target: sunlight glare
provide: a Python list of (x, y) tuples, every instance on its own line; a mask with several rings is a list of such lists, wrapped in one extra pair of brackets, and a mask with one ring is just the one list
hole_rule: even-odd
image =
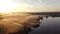
[[(25, 6), (26, 7), (28, 6), (22, 3), (13, 3), (12, 1), (8, 0), (0, 0), (0, 13), (6, 13), (13, 12), (9, 10), (15, 10), (13, 9), (19, 8), (23, 8)], [(20, 10), (21, 10), (22, 9), (20, 9)]]
[(8, 13), (9, 11), (13, 6), (11, 2), (9, 1), (11, 0), (0, 0), (0, 13)]

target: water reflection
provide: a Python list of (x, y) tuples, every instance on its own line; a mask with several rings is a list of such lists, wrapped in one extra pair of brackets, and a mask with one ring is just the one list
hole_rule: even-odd
[(41, 22), (40, 27), (33, 31), (28, 34), (60, 34), (60, 16), (53, 16), (55, 17), (51, 16), (44, 16), (42, 22), (41, 20), (42, 24)]

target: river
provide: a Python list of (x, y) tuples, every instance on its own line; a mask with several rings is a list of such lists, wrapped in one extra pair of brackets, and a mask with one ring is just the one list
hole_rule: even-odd
[(51, 17), (45, 18), (45, 16), (41, 22), (40, 26), (38, 28), (34, 29), (30, 32), (28, 33), (31, 34), (60, 34), (60, 17), (53, 17), (55, 18)]

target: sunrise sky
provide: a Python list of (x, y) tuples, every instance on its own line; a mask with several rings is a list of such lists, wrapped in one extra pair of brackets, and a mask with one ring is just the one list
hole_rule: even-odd
[(0, 0), (0, 12), (5, 12), (3, 13), (8, 12), (47, 12), (52, 11), (50, 12), (55, 11), (60, 11), (60, 0)]

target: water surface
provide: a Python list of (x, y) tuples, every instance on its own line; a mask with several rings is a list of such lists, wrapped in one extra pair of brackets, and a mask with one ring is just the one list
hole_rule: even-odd
[(30, 32), (28, 33), (31, 34), (60, 34), (60, 17), (53, 17), (55, 18), (51, 17), (45, 18), (45, 16), (41, 22), (40, 27), (37, 28)]

